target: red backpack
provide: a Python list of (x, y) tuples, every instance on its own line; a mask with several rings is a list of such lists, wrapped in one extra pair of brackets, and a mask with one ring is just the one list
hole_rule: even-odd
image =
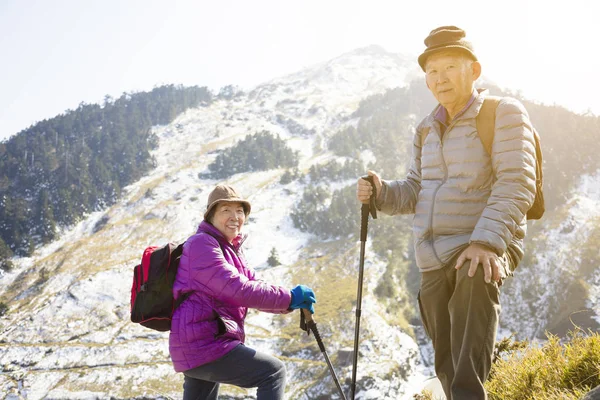
[(133, 282), (131, 292), (131, 321), (158, 331), (169, 331), (171, 327), (171, 321), (173, 312), (188, 296), (182, 296), (176, 302), (173, 297), (172, 290), (183, 248), (183, 243), (177, 246), (171, 243), (161, 247), (156, 246), (147, 247), (143, 254), (141, 263), (134, 267)]

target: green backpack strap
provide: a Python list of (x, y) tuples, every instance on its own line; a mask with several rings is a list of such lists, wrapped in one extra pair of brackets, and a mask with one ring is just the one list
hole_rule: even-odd
[(501, 100), (501, 97), (490, 97), (485, 98), (479, 113), (476, 118), (476, 126), (478, 134), (486, 152), (491, 155), (494, 136), (495, 129), (496, 111), (498, 105)]

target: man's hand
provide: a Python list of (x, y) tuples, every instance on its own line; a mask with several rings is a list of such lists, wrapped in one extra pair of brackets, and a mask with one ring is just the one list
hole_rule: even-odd
[(490, 283), (492, 278), (497, 283), (500, 279), (499, 267), (500, 262), (496, 253), (488, 247), (477, 243), (473, 243), (468, 246), (461, 254), (457, 260), (455, 267), (456, 270), (460, 269), (467, 260), (471, 260), (468, 276), (473, 278), (480, 263), (483, 267), (485, 283)]
[[(367, 181), (359, 177), (357, 185), (357, 198), (361, 203), (368, 204), (371, 196), (373, 192), (373, 188), (371, 184)], [(368, 171), (368, 175), (373, 177), (373, 181), (375, 186), (376, 194), (377, 199), (381, 192), (382, 183), (380, 177), (376, 173), (372, 171)]]

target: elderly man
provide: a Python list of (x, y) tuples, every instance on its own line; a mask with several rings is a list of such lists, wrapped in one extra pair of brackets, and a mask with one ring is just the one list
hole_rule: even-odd
[[(487, 399), (483, 385), (490, 371), (500, 309), (498, 288), (523, 257), (523, 241), (526, 230), (526, 214), (535, 199), (535, 146), (533, 132), (526, 110), (516, 99), (502, 98), (496, 108), (493, 139), (491, 151), (487, 152), (478, 133), (477, 117), (484, 103), (486, 91), (475, 90), (474, 84), (481, 73), (481, 66), (463, 30), (453, 26), (444, 26), (433, 30), (425, 40), (426, 49), (417, 59), (426, 76), (427, 86), (440, 104), (418, 125), (414, 138), (411, 167), (404, 180), (383, 180), (372, 171), (377, 207), (389, 215), (414, 213), (413, 227), (416, 262), (422, 274), (418, 300), (424, 328), (432, 341), (435, 353), (435, 370), (449, 400)], [(357, 198), (367, 204), (373, 188), (365, 179), (358, 179)]]

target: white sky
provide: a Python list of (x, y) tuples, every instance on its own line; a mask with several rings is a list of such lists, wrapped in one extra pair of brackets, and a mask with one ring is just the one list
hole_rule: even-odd
[(80, 102), (101, 103), (107, 94), (117, 98), (124, 92), (151, 90), (155, 86), (168, 83), (207, 86), (215, 91), (228, 83), (247, 88), (367, 45), (378, 44), (390, 51), (417, 56), (424, 48), (423, 40), (432, 29), (441, 25), (456, 25), (465, 29), (483, 66), (484, 74), (501, 85), (520, 90), (527, 97), (549, 104), (556, 103), (580, 112), (591, 111), (600, 116), (600, 61), (597, 19), (600, 14), (600, 2), (593, 0), (546, 0), (464, 1), (414, 0), (410, 3), (399, 0), (340, 1), (336, 0), (269, 1), (265, 0), (87, 0), (0, 0), (0, 141), (37, 122), (77, 107)]

